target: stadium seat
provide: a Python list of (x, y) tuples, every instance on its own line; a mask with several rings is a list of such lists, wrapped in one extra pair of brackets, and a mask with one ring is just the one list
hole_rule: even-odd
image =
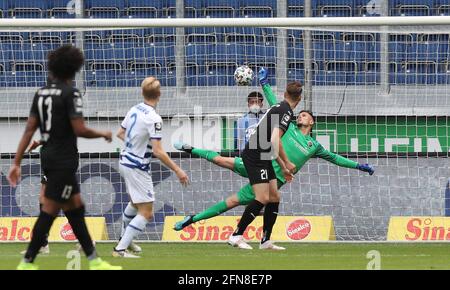
[(199, 43), (208, 44), (214, 44), (218, 43), (217, 35), (213, 33), (192, 33), (186, 35), (186, 44), (201, 44)]
[(391, 6), (391, 15), (396, 16), (427, 16), (431, 15), (431, 7), (433, 7), (433, 0), (411, 0), (407, 1), (397, 0), (393, 0), (395, 1), (390, 1), (389, 5)]
[(50, 3), (48, 5), (48, 16), (51, 18), (75, 18), (76, 16), (75, 5), (72, 6), (71, 9), (67, 9), (67, 5), (69, 4), (69, 1), (65, 0), (51, 0), (46, 2)]
[(147, 7), (133, 7), (135, 6), (126, 8), (126, 16), (129, 18), (154, 18), (158, 17), (158, 9), (155, 7), (145, 6)]
[(9, 11), (11, 17), (18, 18), (45, 18), (47, 15), (47, 11), (49, 7), (47, 1), (35, 0), (29, 0), (23, 1), (17, 0), (19, 1), (1, 1), (6, 3), (6, 7)]
[(244, 17), (267, 17), (269, 18), (274, 17), (275, 13), (271, 6), (245, 6), (241, 8), (241, 16)]
[[(114, 87), (118, 86), (118, 82), (125, 79), (124, 77), (120, 78), (119, 75), (122, 75), (125, 70), (122, 64), (116, 61), (112, 60), (103, 60), (97, 59), (93, 61), (88, 61), (86, 72), (86, 78), (88, 86), (101, 87)], [(127, 85), (124, 83), (120, 83), (122, 86)]]
[(438, 67), (436, 62), (432, 61), (414, 61), (412, 62), (407, 62), (403, 65), (404, 73), (406, 77), (406, 84), (436, 84), (436, 75)]
[[(200, 66), (197, 63), (193, 62), (187, 62), (185, 65), (186, 81), (186, 85), (189, 86), (206, 86), (206, 80), (205, 73), (201, 74), (200, 70)], [(168, 74), (167, 72), (168, 85), (173, 86), (177, 85), (176, 84), (176, 64), (174, 63), (169, 63), (168, 66)]]
[(152, 46), (175, 46), (176, 40), (176, 36), (173, 34), (154, 34), (147, 37), (147, 42)]
[(299, 6), (301, 5), (297, 6), (288, 6), (288, 10), (287, 15), (289, 17), (303, 17), (304, 15), (304, 7), (303, 5)]
[(430, 42), (428, 43), (414, 43), (407, 47), (407, 51), (406, 52), (407, 56), (406, 60), (430, 61), (438, 62), (447, 58), (449, 54), (449, 46), (448, 42)]
[(239, 9), (239, 3), (237, 0), (233, 0), (227, 1), (224, 3), (219, 1), (213, 0), (206, 0), (204, 5), (205, 5), (202, 12), (202, 17), (214, 17), (227, 18), (238, 17), (236, 10)]
[(8, 83), (12, 83), (16, 86), (21, 87), (40, 87), (45, 85), (47, 78), (47, 74), (45, 68), (44, 62), (24, 61), (14, 61), (12, 67), (12, 72), (7, 78)]
[(62, 45), (68, 38), (69, 33), (32, 33), (30, 36), (30, 40), (32, 44), (43, 44), (52, 47), (52, 49), (54, 49)]
[(232, 86), (236, 84), (233, 77), (235, 69), (239, 66), (236, 62), (226, 61), (215, 61), (206, 63), (206, 82), (208, 86)]
[(216, 60), (219, 56), (218, 57), (217, 45), (215, 44), (211, 44), (205, 43), (203, 44), (190, 44), (186, 45), (185, 53), (186, 57), (187, 60), (192, 61), (198, 63), (203, 63), (207, 61), (211, 61)]
[(450, 16), (450, 4), (444, 4), (436, 7), (436, 15), (445, 16)]
[(86, 0), (85, 2), (86, 12), (87, 16), (91, 18), (118, 18), (122, 15), (120, 14), (125, 11), (126, 4), (126, 0)]
[(290, 80), (298, 80), (304, 83), (305, 73), (304, 62), (301, 60), (293, 60), (295, 61), (290, 61), (288, 64), (288, 72), (287, 72), (289, 81)]
[(358, 66), (357, 62), (353, 61), (348, 61), (342, 60), (340, 61), (329, 61), (325, 63), (325, 74), (326, 72), (325, 83), (328, 85), (347, 85), (355, 83), (355, 76), (358, 71)]
[(351, 17), (353, 12), (352, 11), (352, 6), (346, 5), (325, 5), (321, 7), (320, 8), (320, 16), (325, 17)]

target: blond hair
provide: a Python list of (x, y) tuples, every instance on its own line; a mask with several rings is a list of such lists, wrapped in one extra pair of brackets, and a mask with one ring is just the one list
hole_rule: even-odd
[(155, 99), (160, 96), (160, 90), (161, 86), (159, 81), (154, 77), (148, 77), (143, 80), (143, 81), (141, 85), (142, 91), (142, 93), (145, 99), (150, 100)]

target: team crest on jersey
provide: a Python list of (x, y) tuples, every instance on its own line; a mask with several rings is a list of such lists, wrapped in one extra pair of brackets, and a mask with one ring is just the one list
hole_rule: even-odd
[(162, 129), (162, 125), (159, 121), (158, 123), (155, 123), (155, 130), (157, 131), (161, 131)]
[(307, 147), (312, 147), (313, 145), (312, 141), (308, 141), (307, 145), (309, 146)]

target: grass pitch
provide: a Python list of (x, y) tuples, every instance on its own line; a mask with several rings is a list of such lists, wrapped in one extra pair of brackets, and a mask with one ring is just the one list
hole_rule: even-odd
[[(224, 244), (204, 244), (154, 243), (140, 244), (144, 251), (139, 259), (112, 258), (111, 253), (114, 244), (97, 244), (97, 251), (102, 258), (116, 265), (122, 265), (125, 270), (206, 270), (210, 269), (225, 270), (288, 270), (311, 269), (348, 269), (365, 270), (372, 258), (368, 258), (368, 252), (375, 250), (381, 254), (381, 269), (450, 269), (450, 244), (441, 243), (425, 244), (363, 244), (347, 243), (309, 244), (305, 243), (297, 244), (278, 244), (284, 246), (288, 249), (282, 252), (262, 251), (257, 248), (258, 244), (252, 244), (254, 250), (240, 250)], [(75, 244), (50, 244), (50, 255), (40, 255), (35, 262), (43, 269), (66, 269), (68, 264), (73, 261)], [(25, 249), (26, 244), (7, 244), (0, 244), (0, 270), (15, 269), (22, 256), (19, 252)], [(86, 259), (81, 254), (81, 269), (87, 269)]]

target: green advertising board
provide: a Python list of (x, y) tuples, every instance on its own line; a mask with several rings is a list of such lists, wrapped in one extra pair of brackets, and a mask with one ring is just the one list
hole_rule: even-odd
[[(345, 116), (335, 116), (329, 117), (319, 116), (316, 121), (313, 135), (325, 147), (333, 152), (344, 153), (348, 153), (352, 152), (359, 153), (416, 153), (439, 152), (449, 152), (450, 148), (450, 117), (424, 117), (390, 116), (369, 116), (365, 117)], [(234, 149), (234, 124), (228, 120), (223, 122), (223, 140), (222, 144), (224, 150), (230, 150)]]

